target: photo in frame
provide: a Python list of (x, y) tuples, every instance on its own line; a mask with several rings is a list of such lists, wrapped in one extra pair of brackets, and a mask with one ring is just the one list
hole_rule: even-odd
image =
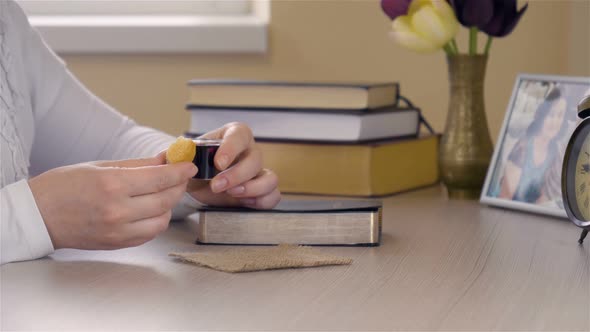
[(516, 80), (501, 130), (497, 141), (479, 202), (490, 205), (561, 217), (566, 217), (561, 192), (561, 169), (567, 143), (578, 122), (577, 105), (585, 95), (590, 94), (590, 77), (578, 77), (520, 74)]

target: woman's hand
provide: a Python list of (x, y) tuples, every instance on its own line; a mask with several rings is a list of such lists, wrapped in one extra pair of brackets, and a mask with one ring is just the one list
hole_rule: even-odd
[(262, 168), (262, 154), (256, 147), (252, 133), (249, 127), (240, 123), (229, 123), (223, 127), (206, 134), (201, 138), (216, 139), (222, 139), (222, 143), (216, 153), (214, 161), (216, 168), (223, 171), (213, 178), (208, 186), (194, 187), (189, 183), (189, 192), (199, 201), (209, 205), (242, 206), (259, 209), (271, 209), (280, 201), (281, 196), (278, 187), (278, 180), (276, 175), (270, 170)]
[(196, 174), (197, 168), (191, 163), (165, 164), (164, 155), (161, 154), (154, 158), (81, 164), (53, 169), (29, 180), (29, 184), (39, 210), (47, 227), (54, 248), (113, 249), (136, 246), (148, 241), (167, 228), (170, 218), (172, 208), (178, 203), (185, 192), (188, 180)]

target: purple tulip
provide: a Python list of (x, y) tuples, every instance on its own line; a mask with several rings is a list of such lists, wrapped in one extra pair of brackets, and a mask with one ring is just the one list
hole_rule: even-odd
[(464, 26), (468, 28), (473, 27), (481, 27), (486, 25), (492, 19), (494, 12), (494, 0), (449, 0), (452, 7), (459, 22)]
[(381, 6), (384, 12), (388, 15), (392, 21), (399, 16), (406, 15), (408, 12), (410, 4), (412, 0), (381, 0)]
[(519, 10), (517, 11), (517, 0), (494, 0), (494, 14), (492, 19), (485, 25), (479, 28), (490, 36), (499, 37), (503, 37), (511, 33), (528, 7), (528, 3)]

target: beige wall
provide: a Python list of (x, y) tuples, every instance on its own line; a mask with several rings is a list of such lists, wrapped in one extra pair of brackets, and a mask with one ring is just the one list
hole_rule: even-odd
[[(322, 0), (273, 0), (271, 13), (270, 50), (266, 56), (242, 55), (193, 55), (65, 56), (71, 68), (90, 89), (118, 109), (143, 123), (177, 135), (187, 129), (189, 116), (183, 109), (187, 98), (186, 82), (193, 78), (255, 78), (265, 79), (349, 81), (353, 80), (400, 81), (402, 92), (424, 110), (425, 115), (437, 130), (443, 130), (448, 99), (448, 87), (445, 60), (442, 52), (426, 55), (419, 55), (399, 47), (389, 40), (387, 34), (390, 24), (381, 11), (377, 0), (326, 1)], [(590, 76), (590, 1), (532, 0), (527, 13), (513, 34), (504, 39), (496, 39), (493, 44), (486, 82), (486, 107), (492, 138), (496, 140), (516, 76), (519, 72)], [(457, 40), (464, 50), (466, 45), (466, 34), (462, 33)]]

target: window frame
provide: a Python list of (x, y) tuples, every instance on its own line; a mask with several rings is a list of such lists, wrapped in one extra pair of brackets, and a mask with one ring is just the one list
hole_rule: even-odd
[(137, 15), (116, 15), (108, 14), (92, 15), (71, 13), (67, 15), (44, 14), (46, 15), (34, 14), (28, 16), (30, 22), (41, 34), (52, 49), (61, 54), (84, 54), (185, 53), (266, 53), (268, 46), (268, 29), (270, 14), (270, 0), (247, 0), (252, 2), (249, 13), (238, 15), (172, 15), (168, 13), (164, 15), (151, 14)]

